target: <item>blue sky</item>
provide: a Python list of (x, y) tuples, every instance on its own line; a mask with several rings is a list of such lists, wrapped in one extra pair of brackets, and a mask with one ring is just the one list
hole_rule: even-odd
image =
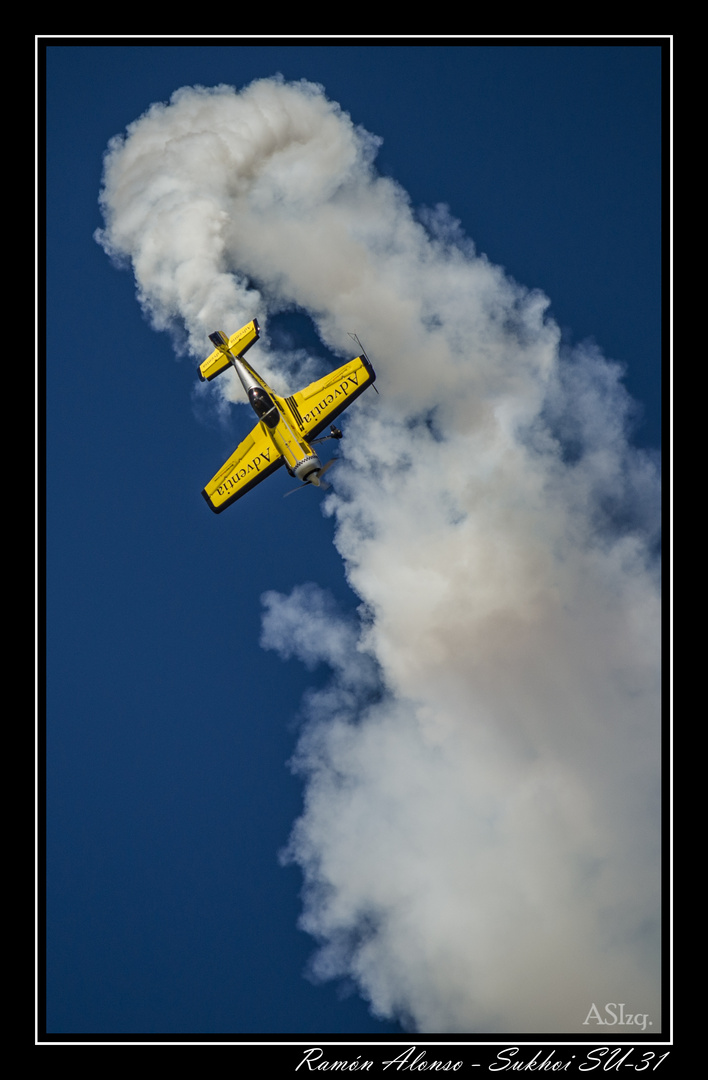
[[(171, 335), (153, 328), (138, 304), (132, 270), (117, 268), (93, 236), (104, 224), (99, 205), (104, 153), (110, 139), (180, 87), (229, 85), (239, 92), (254, 80), (276, 76), (315, 83), (358, 125), (381, 139), (374, 167), (406, 191), (414, 210), (445, 204), (477, 251), (522, 286), (545, 293), (566, 354), (590, 339), (605, 358), (623, 365), (625, 386), (639, 406), (627, 439), (654, 460), (661, 444), (662, 51), (651, 39), (642, 44), (249, 44), (50, 44), (46, 52), (47, 313), (46, 317), (47, 757), (47, 1032), (57, 1035), (381, 1035), (404, 1032), (409, 1008), (375, 1016), (354, 973), (323, 981), (307, 975), (317, 942), (297, 924), (303, 909), (301, 867), (278, 860), (302, 811), (307, 784), (287, 766), (312, 715), (313, 692), (331, 685), (326, 643), (289, 651), (276, 631), (262, 648), (264, 593), (287, 596), (307, 582), (327, 592), (340, 624), (352, 626), (362, 596), (351, 555), (343, 554), (342, 523), (312, 490), (282, 501), (292, 483), (282, 470), (218, 518), (209, 512), (199, 493), (251, 424), (245, 407), (231, 406), (225, 419), (195, 390), (197, 358), (175, 355)], [(272, 315), (269, 340), (318, 357), (322, 371), (343, 361), (302, 311)], [(382, 399), (395, 396), (383, 345), (361, 309), (356, 327), (377, 370)], [(257, 368), (267, 351), (259, 342), (248, 357)]]

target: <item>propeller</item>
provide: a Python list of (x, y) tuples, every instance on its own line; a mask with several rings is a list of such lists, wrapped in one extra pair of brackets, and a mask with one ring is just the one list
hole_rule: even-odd
[(339, 458), (331, 458), (317, 473), (317, 478), (320, 482), (316, 485), (313, 481), (307, 480), (298, 486), (285, 493), (283, 498), (310, 487), (316, 487), (322, 491), (328, 491), (332, 486), (326, 482), (322, 482), (321, 479), (324, 474)]

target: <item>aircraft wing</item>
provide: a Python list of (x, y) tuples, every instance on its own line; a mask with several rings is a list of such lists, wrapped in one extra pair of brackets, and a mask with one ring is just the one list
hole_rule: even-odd
[(300, 434), (307, 440), (314, 438), (322, 431), (357, 397), (377, 378), (373, 368), (367, 356), (363, 355), (356, 358), (300, 391), (284, 400), (297, 424)]
[(262, 423), (259, 422), (228, 459), (220, 470), (206, 486), (202, 493), (207, 503), (215, 513), (219, 513), (250, 490), (283, 464), (282, 456)]

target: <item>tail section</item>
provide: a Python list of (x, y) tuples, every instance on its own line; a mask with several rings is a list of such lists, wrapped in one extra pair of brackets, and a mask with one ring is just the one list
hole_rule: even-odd
[(221, 373), (230, 365), (233, 358), (240, 357), (259, 339), (259, 327), (258, 320), (254, 319), (228, 338), (223, 331), (216, 331), (209, 336), (216, 348), (204, 362), (199, 366), (199, 376), (202, 381), (210, 381)]

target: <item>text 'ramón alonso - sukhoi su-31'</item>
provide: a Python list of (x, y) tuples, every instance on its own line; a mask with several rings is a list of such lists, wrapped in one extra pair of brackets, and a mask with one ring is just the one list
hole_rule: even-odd
[(290, 397), (279, 397), (244, 359), (244, 354), (259, 337), (258, 321), (254, 319), (229, 338), (222, 330), (209, 335), (216, 349), (199, 367), (201, 380), (211, 380), (233, 365), (258, 419), (256, 425), (201, 493), (212, 510), (219, 513), (284, 464), (291, 475), (306, 483), (322, 486), (321, 478), (325, 470), (313, 446), (317, 436), (330, 424), (330, 434), (324, 438), (341, 438), (341, 433), (331, 422), (376, 379), (373, 367), (364, 353)]

